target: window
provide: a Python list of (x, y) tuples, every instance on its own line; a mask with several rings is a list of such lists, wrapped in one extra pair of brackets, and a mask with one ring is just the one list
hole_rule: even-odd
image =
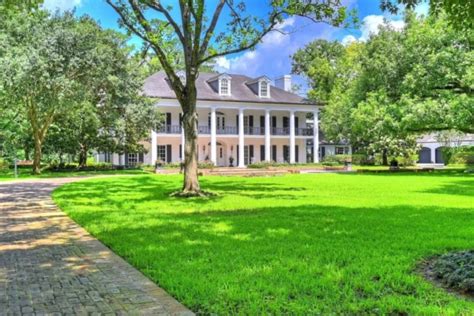
[(112, 162), (111, 159), (112, 161), (111, 157), (111, 153), (109, 152), (105, 152), (104, 155), (104, 162), (106, 163), (110, 163)]
[(226, 96), (230, 95), (230, 83), (229, 79), (223, 78), (220, 81), (220, 95), (222, 95)]
[(269, 86), (267, 81), (260, 81), (260, 97), (269, 97)]
[(344, 154), (344, 147), (336, 147), (335, 149), (335, 153), (336, 155), (340, 155)]
[(138, 164), (139, 160), (138, 162), (138, 154), (136, 153), (129, 153), (128, 156), (128, 165), (133, 166), (137, 164)]
[(166, 146), (164, 145), (158, 145), (157, 148), (157, 155), (158, 161), (165, 162), (167, 161), (166, 156)]

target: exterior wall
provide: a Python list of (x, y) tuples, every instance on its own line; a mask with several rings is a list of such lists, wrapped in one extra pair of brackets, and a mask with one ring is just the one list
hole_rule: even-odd
[[(421, 139), (419, 139), (417, 143), (419, 144), (420, 150), (419, 159), (421, 159), (421, 150), (429, 150), (430, 154), (430, 162), (424, 161), (418, 161), (418, 163), (429, 163), (434, 164), (438, 163), (439, 164), (444, 163), (439, 153), (437, 158), (437, 151), (439, 152), (444, 145), (444, 144), (436, 140), (435, 136), (431, 135), (426, 135)], [(474, 135), (466, 135), (463, 138), (449, 145), (454, 147), (461, 146), (474, 146)]]
[[(284, 146), (288, 146), (288, 159), (291, 160), (291, 139), (294, 139), (294, 163), (314, 162), (307, 160), (307, 152), (312, 150), (312, 145), (307, 145), (309, 140), (311, 144), (316, 140), (320, 139), (318, 133), (313, 137), (314, 130), (312, 120), (307, 119), (309, 113), (317, 115), (319, 111), (318, 107), (308, 104), (253, 104), (237, 102), (198, 101), (197, 109), (199, 134), (198, 141), (198, 149), (199, 161), (212, 160), (211, 149), (211, 129), (209, 125), (209, 119), (212, 111), (216, 112), (216, 153), (215, 158), (217, 166), (229, 166), (229, 157), (233, 157), (233, 165), (237, 167), (238, 148), (239, 142), (238, 121), (239, 113), (243, 110), (244, 120), (244, 146), (253, 146), (253, 163), (266, 160), (260, 146), (265, 145), (266, 132), (261, 120), (265, 120), (266, 114), (269, 110), (270, 118), (270, 153), (273, 157), (273, 146), (277, 147), (276, 161), (280, 163), (285, 162), (284, 153)], [(180, 122), (181, 108), (176, 100), (168, 99), (157, 102), (157, 107), (164, 116), (164, 124), (158, 131), (150, 133), (151, 137), (144, 143), (146, 151), (143, 163), (152, 165), (158, 160), (166, 157), (166, 162), (178, 163), (182, 160), (180, 146), (183, 140)], [(124, 155), (112, 154), (112, 164), (121, 165), (126, 164)], [(325, 155), (334, 155), (336, 145), (321, 145), (319, 141), (317, 146), (325, 147)], [(292, 112), (295, 119), (294, 130), (291, 129), (291, 116)], [(253, 129), (247, 128), (250, 124), (249, 116), (253, 116)], [(99, 161), (104, 161), (105, 157), (103, 154), (98, 154)], [(222, 116), (225, 121), (225, 128), (222, 130)], [(158, 152), (158, 148), (162, 149), (161, 154)], [(276, 118), (276, 125), (272, 124)]]

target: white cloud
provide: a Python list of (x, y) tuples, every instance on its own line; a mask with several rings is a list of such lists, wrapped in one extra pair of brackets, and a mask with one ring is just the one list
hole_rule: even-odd
[(348, 35), (344, 37), (341, 42), (345, 46), (357, 41), (357, 38), (352, 35)]
[(379, 31), (381, 26), (388, 26), (392, 28), (397, 31), (401, 31), (405, 26), (405, 22), (402, 20), (389, 20), (385, 19), (382, 15), (370, 15), (363, 18), (363, 23), (361, 29), (361, 37), (358, 39), (362, 41), (367, 41), (371, 35), (376, 35)]
[(76, 7), (81, 5), (82, 0), (45, 0), (43, 4), (43, 7), (48, 10), (53, 11), (54, 11), (58, 10), (63, 12), (66, 11), (74, 9)]
[(239, 55), (221, 57), (217, 59), (214, 67), (216, 71), (221, 72), (244, 74), (248, 76), (253, 77), (264, 75), (274, 78), (290, 73), (291, 69), (291, 61), (290, 56), (308, 43), (318, 38), (332, 39), (332, 34), (337, 30), (325, 25), (319, 24), (309, 24), (305, 19), (291, 17), (276, 26), (278, 31), (273, 31), (266, 35), (254, 51), (247, 51)]
[(368, 15), (363, 19), (362, 24), (360, 31), (361, 31), (361, 36), (358, 38), (352, 35), (346, 35), (341, 41), (342, 45), (347, 45), (353, 42), (357, 41), (361, 41), (365, 42), (373, 35), (378, 35), (381, 26), (387, 26), (397, 31), (402, 31), (405, 26), (405, 22), (402, 20), (390, 20), (381, 15)]

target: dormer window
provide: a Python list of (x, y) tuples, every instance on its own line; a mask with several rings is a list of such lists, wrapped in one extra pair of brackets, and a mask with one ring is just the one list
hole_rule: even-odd
[(269, 93), (269, 83), (266, 81), (263, 80), (259, 82), (260, 89), (259, 90), (259, 96), (261, 97), (268, 98), (270, 96)]
[(217, 76), (213, 77), (208, 80), (207, 81), (212, 89), (221, 96), (231, 96), (231, 81), (232, 77), (230, 75), (223, 73), (225, 74), (218, 74)]
[(223, 96), (229, 96), (230, 94), (230, 80), (226, 78), (221, 78), (220, 81), (220, 90), (219, 94)]

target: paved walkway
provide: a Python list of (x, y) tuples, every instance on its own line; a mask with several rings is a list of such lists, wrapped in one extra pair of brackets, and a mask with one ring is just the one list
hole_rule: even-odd
[(156, 285), (94, 238), (57, 208), (50, 197), (52, 190), (62, 184), (78, 180), (77, 179), (53, 179), (0, 183), (0, 315), (123, 315), (191, 315), (193, 314)]

